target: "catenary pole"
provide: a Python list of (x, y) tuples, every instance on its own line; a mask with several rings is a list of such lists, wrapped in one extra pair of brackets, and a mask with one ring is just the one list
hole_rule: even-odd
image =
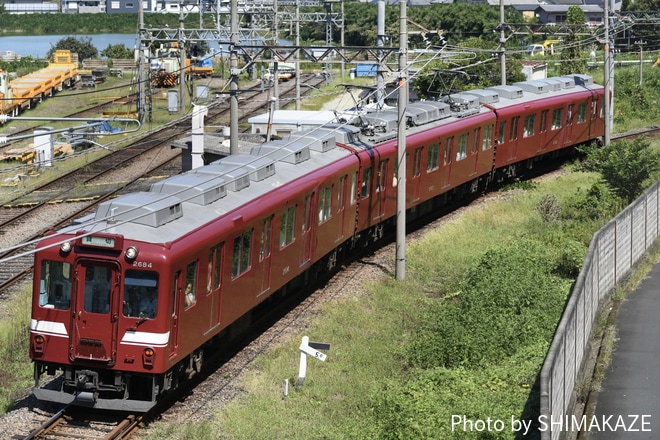
[(408, 70), (407, 43), (408, 39), (407, 28), (407, 5), (406, 0), (400, 0), (400, 4), (399, 73), (398, 104), (398, 145), (397, 152), (398, 156), (397, 177), (397, 214), (396, 237), (396, 258), (395, 278), (402, 281), (405, 277), (406, 243), (406, 113), (408, 101)]

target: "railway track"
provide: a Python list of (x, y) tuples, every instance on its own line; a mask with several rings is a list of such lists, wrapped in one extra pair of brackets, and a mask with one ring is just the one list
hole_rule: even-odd
[[(97, 414), (97, 411), (93, 411), (93, 417), (89, 417), (89, 412), (73, 407), (64, 407), (22, 439), (29, 440), (60, 438), (92, 438), (106, 440), (117, 440), (128, 438), (139, 429), (144, 416), (131, 414), (121, 415), (107, 413)], [(88, 435), (90, 431), (94, 432), (93, 436)]]

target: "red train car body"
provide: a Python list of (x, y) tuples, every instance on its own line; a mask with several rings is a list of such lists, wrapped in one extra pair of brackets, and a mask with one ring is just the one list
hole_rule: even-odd
[[(100, 205), (96, 212), (43, 239), (36, 252), (30, 347), (35, 373), (34, 395), (39, 399), (116, 410), (148, 411), (163, 392), (176, 388), (180, 379), (200, 369), (206, 344), (278, 290), (294, 288), (335, 265), (352, 247), (381, 237), (385, 227), (393, 225), (396, 212), (397, 111), (383, 111), (364, 114), (358, 124), (328, 125), (254, 147), (249, 155), (230, 156), (206, 166), (154, 183), (149, 191), (124, 195)], [(548, 155), (559, 154), (576, 145), (598, 139), (603, 135), (603, 89), (584, 74), (460, 93), (439, 102), (429, 101), (409, 104), (406, 112), (407, 184), (407, 207), (410, 219), (433, 210), (450, 199), (486, 188), (490, 182), (512, 176)], [(63, 371), (61, 379), (43, 387), (43, 375)]]

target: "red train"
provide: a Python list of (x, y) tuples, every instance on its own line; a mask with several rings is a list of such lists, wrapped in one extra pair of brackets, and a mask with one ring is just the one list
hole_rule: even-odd
[[(36, 384), (33, 391), (38, 399), (118, 410), (147, 411), (162, 393), (175, 388), (181, 378), (199, 370), (209, 342), (275, 292), (298, 287), (321, 272), (331, 269), (352, 247), (381, 237), (385, 228), (394, 224), (396, 205), (397, 111), (386, 110), (365, 114), (354, 123), (338, 124), (300, 132), (253, 148), (250, 155), (229, 156), (211, 164), (158, 182), (147, 192), (129, 194), (101, 204), (96, 212), (43, 239), (36, 253), (30, 348)], [(407, 218), (413, 219), (467, 193), (483, 190), (490, 182), (511, 176), (541, 159), (564, 153), (575, 146), (603, 136), (603, 88), (583, 74), (458, 93), (440, 101), (411, 102), (407, 109)], [(62, 379), (40, 387), (44, 374), (53, 375), (62, 369)]]

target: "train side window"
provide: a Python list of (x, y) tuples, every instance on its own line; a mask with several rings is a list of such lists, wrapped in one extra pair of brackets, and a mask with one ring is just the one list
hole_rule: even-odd
[(578, 107), (577, 118), (577, 123), (583, 123), (586, 121), (587, 117), (587, 104), (585, 103), (580, 103)]
[(301, 226), (301, 230), (303, 234), (311, 229), (313, 212), (312, 214), (312, 201), (315, 193), (313, 193), (306, 196), (304, 200), (303, 213), (303, 221)]
[(420, 176), (421, 172), (421, 164), (423, 149), (423, 147), (421, 147), (416, 149), (414, 153), (413, 162), (412, 177), (416, 177)]
[(294, 240), (295, 222), (295, 215), (296, 207), (292, 206), (285, 210), (282, 214), (282, 218), (280, 230), (280, 249), (284, 248)]
[(379, 162), (378, 171), (377, 181), (376, 192), (380, 192), (385, 190), (387, 171), (388, 159)]
[(482, 141), (482, 149), (483, 151), (487, 150), (491, 147), (493, 138), (493, 125), (490, 125), (485, 127), (484, 131), (484, 135)]
[(369, 197), (370, 193), (370, 186), (371, 176), (372, 172), (371, 167), (368, 167), (364, 169), (363, 178), (361, 188), (361, 198), (365, 199), (365, 198)]
[(456, 161), (459, 161), (466, 158), (467, 157), (468, 133), (464, 133), (459, 135), (457, 144), (456, 157)]
[(452, 153), (452, 149), (454, 141), (454, 137), (452, 136), (448, 138), (447, 139), (445, 145), (443, 160), (443, 163), (445, 166), (451, 163)]
[(536, 114), (530, 114), (532, 115), (527, 115), (525, 118), (523, 132), (523, 137), (529, 137), (534, 135), (535, 133), (535, 124)]
[(272, 215), (263, 220), (262, 225), (262, 229), (260, 242), (259, 259), (261, 261), (270, 256), (271, 252), (272, 225), (273, 217)]
[(350, 199), (350, 204), (353, 205), (356, 203), (357, 189), (357, 172), (355, 172), (351, 177)]
[(440, 147), (439, 143), (434, 143), (429, 147), (428, 152), (427, 171), (431, 171), (435, 170), (439, 168), (439, 153)]
[(234, 240), (233, 246), (232, 269), (232, 278), (235, 278), (244, 273), (250, 268), (250, 261), (251, 245), (253, 229), (249, 229), (238, 236)]
[(547, 126), (548, 112), (550, 112), (546, 109), (541, 112), (540, 124), (539, 128), (539, 132), (542, 133), (547, 131)]
[(566, 118), (566, 125), (572, 125), (573, 121), (573, 114), (574, 104), (569, 104), (568, 106)]
[(221, 243), (211, 248), (209, 252), (209, 257), (207, 275), (207, 293), (209, 293), (221, 286), (221, 280), (222, 254), (224, 243)]
[(190, 307), (196, 303), (196, 292), (197, 280), (198, 260), (196, 260), (190, 263), (189, 263), (186, 269), (186, 280), (184, 296), (184, 302), (186, 308)]
[(516, 140), (518, 137), (518, 129), (519, 121), (520, 117), (518, 116), (514, 116), (511, 121), (510, 136), (509, 140), (512, 141)]
[(318, 212), (318, 223), (320, 224), (330, 219), (332, 211), (332, 195), (333, 185), (329, 185), (324, 188), (320, 191), (319, 203)]
[(561, 128), (563, 111), (563, 108), (559, 108), (554, 110), (553, 111), (551, 129), (552, 130), (556, 130), (560, 128)]
[(503, 144), (505, 135), (506, 121), (501, 121), (500, 123), (498, 137), (498, 144)]
[(158, 282), (159, 276), (157, 272), (149, 271), (134, 270), (130, 269), (125, 272), (124, 281), (123, 314), (128, 317), (138, 317), (155, 318), (157, 313), (158, 301)]
[(347, 176), (345, 175), (340, 178), (339, 183), (337, 195), (337, 202), (336, 206), (337, 208), (337, 212), (343, 211), (345, 207), (345, 196), (347, 180)]
[[(591, 119), (594, 120), (595, 120), (598, 114), (598, 102), (595, 100), (594, 99), (591, 103)], [(602, 118), (602, 114), (601, 112), (601, 116)]]
[(45, 260), (41, 262), (40, 279), (39, 306), (47, 308), (64, 309), (68, 309), (70, 305), (71, 293), (71, 266), (69, 263), (56, 261)]

